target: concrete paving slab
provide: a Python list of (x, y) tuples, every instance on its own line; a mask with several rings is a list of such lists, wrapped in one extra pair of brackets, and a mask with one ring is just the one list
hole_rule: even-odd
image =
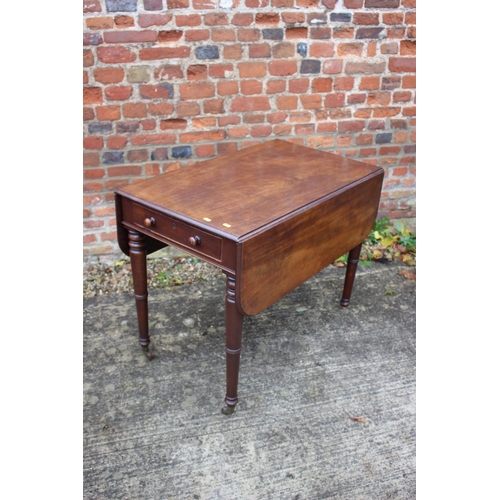
[(265, 311), (244, 320), (239, 392), (240, 402), (233, 416), (223, 416), (220, 411), (225, 391), (224, 318), (224, 279), (150, 293), (151, 336), (155, 360), (148, 362), (137, 343), (135, 307), (131, 294), (84, 299), (84, 499), (226, 499), (230, 500), (295, 499), (410, 499), (416, 497), (415, 434), (416, 285), (397, 272), (410, 269), (397, 263), (373, 264), (369, 267), (359, 266), (350, 305), (346, 310), (339, 305), (345, 270), (330, 266)]

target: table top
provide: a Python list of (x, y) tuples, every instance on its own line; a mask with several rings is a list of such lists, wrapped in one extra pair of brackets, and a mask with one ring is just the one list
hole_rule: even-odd
[(273, 140), (229, 154), (201, 162), (194, 165), (123, 187), (118, 192), (171, 215), (177, 215), (220, 233), (239, 238), (306, 206), (310, 205), (333, 193), (338, 192), (381, 170), (377, 167), (347, 158), (280, 140)]

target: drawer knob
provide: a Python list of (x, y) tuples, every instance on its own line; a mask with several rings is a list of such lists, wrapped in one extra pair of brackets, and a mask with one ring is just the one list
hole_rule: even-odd
[(144, 221), (144, 225), (147, 227), (152, 227), (154, 226), (156, 221), (155, 220), (153, 217), (149, 217), (151, 218), (146, 218)]
[(199, 236), (193, 236), (195, 237), (190, 237), (188, 240), (189, 244), (194, 247), (201, 244), (201, 240)]

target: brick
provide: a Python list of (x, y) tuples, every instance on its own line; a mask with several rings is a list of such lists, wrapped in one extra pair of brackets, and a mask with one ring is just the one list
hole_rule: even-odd
[(208, 74), (208, 69), (207, 65), (192, 65), (187, 68), (187, 74), (188, 80), (204, 80), (207, 78)]
[(163, 30), (158, 32), (157, 38), (159, 43), (168, 43), (175, 42), (179, 41), (182, 37), (183, 33), (183, 31), (177, 30)]
[(332, 79), (330, 78), (315, 78), (312, 82), (312, 91), (315, 92), (331, 92), (332, 88)]
[(317, 60), (303, 60), (301, 61), (300, 72), (302, 74), (315, 74), (320, 73), (321, 69), (321, 61)]
[(273, 57), (277, 59), (282, 59), (296, 56), (295, 55), (295, 44), (290, 42), (284, 42), (273, 45), (272, 51), (273, 53)]
[(274, 28), (276, 29), (263, 29), (262, 32), (263, 38), (267, 40), (275, 40), (282, 41), (284, 37), (284, 33), (283, 29), (279, 28)]
[(404, 13), (402, 12), (388, 12), (390, 13), (385, 13), (382, 15), (382, 19), (384, 24), (393, 25), (399, 25), (403, 24), (404, 17)]
[(252, 24), (254, 20), (254, 15), (251, 13), (236, 13), (232, 18), (231, 23), (235, 26), (248, 26)]
[(260, 8), (267, 7), (269, 3), (269, 0), (245, 0), (245, 6), (249, 8)]
[(137, 9), (137, 0), (105, 0), (107, 12), (135, 12)]
[(196, 116), (200, 114), (200, 107), (198, 103), (192, 102), (179, 102), (176, 107), (176, 112), (179, 117), (192, 116)]
[(356, 56), (361, 57), (363, 52), (363, 44), (358, 42), (345, 42), (343, 43), (339, 43), (337, 49), (337, 54), (342, 57), (352, 55)]
[(158, 85), (140, 85), (140, 94), (142, 98), (147, 99), (169, 99), (173, 98), (174, 92), (173, 85), (169, 83), (162, 83)]
[(86, 166), (96, 167), (100, 165), (100, 160), (99, 153), (83, 153), (83, 165)]
[(285, 35), (287, 39), (307, 39), (308, 37), (308, 29), (304, 27), (293, 27), (291, 28), (287, 28), (285, 31)]
[(239, 29), (238, 32), (238, 40), (242, 42), (255, 42), (260, 40), (261, 31), (257, 29)]
[(400, 0), (365, 0), (365, 7), (368, 8), (398, 8), (400, 5)]
[(203, 98), (212, 97), (215, 95), (215, 85), (210, 82), (201, 82), (197, 83), (182, 84), (179, 88), (180, 90), (180, 97), (185, 100), (192, 99), (199, 99)]
[(88, 71), (85, 71), (84, 69), (83, 74), (83, 84), (86, 85), (89, 83), (89, 78)]
[[(150, 80), (150, 76), (151, 68), (148, 66), (134, 66), (128, 68), (127, 81), (131, 83), (145, 83)], [(156, 76), (155, 74), (155, 78), (159, 78)]]
[(94, 119), (95, 118), (94, 111), (92, 108), (84, 107), (83, 110), (83, 120), (85, 121), (89, 121)]
[[(146, 119), (140, 121), (140, 124), (143, 131), (151, 131), (156, 130), (156, 120), (154, 119)], [(163, 104), (165, 103), (160, 103)]]
[(176, 142), (176, 135), (171, 133), (161, 133), (159, 134), (148, 134), (131, 136), (130, 138), (132, 146), (152, 145), (159, 144), (172, 144)]
[(221, 117), (218, 118), (218, 126), (220, 127), (224, 127), (228, 125), (236, 125), (240, 123), (242, 119), (238, 116), (234, 115), (233, 116), (229, 116)]
[(401, 109), (400, 107), (383, 107), (379, 108), (374, 108), (373, 113), (374, 118), (389, 117), (398, 115), (400, 113)]
[(359, 25), (375, 25), (379, 24), (379, 15), (378, 13), (356, 12), (353, 17), (353, 23)]
[(331, 37), (332, 32), (331, 28), (321, 27), (323, 28), (311, 28), (310, 31), (309, 35), (311, 39), (329, 40)]
[(249, 57), (252, 58), (267, 58), (271, 56), (271, 48), (269, 44), (253, 44), (249, 46)]
[(163, 26), (169, 23), (173, 18), (172, 14), (140, 14), (138, 17), (138, 25), (142, 28), (147, 28), (153, 26)]
[(155, 161), (163, 161), (168, 159), (168, 152), (169, 152), (167, 147), (159, 147), (161, 148), (157, 148), (152, 152), (151, 157), (151, 159)]
[[(255, 15), (255, 22), (258, 24), (278, 24), (280, 21), (280, 17), (278, 13), (272, 12), (260, 12)], [(281, 30), (281, 40), (283, 36), (283, 30)]]
[(383, 34), (384, 28), (380, 27), (376, 27), (378, 28), (358, 28), (356, 32), (356, 39), (379, 39), (383, 37), (384, 33)]
[(145, 103), (127, 103), (122, 106), (123, 113), (124, 118), (142, 118), (147, 116), (147, 107)]
[(223, 51), (223, 58), (226, 60), (238, 60), (242, 58), (243, 53), (243, 49), (242, 45), (238, 44), (234, 44), (236, 45), (229, 45), (224, 46)]
[(101, 46), (97, 48), (97, 55), (98, 59), (102, 62), (111, 64), (132, 62), (136, 60), (136, 55), (128, 49), (124, 47), (119, 46), (113, 47), (103, 47)]
[(213, 141), (223, 140), (225, 138), (226, 134), (225, 130), (216, 130), (210, 131), (189, 132), (178, 135), (181, 142), (192, 143), (194, 142)]
[(116, 83), (120, 83), (124, 78), (125, 74), (123, 68), (97, 68), (93, 70), (94, 79), (97, 81), (104, 84)]
[(251, 132), (252, 137), (266, 137), (271, 135), (272, 133), (272, 127), (269, 125), (260, 125), (252, 127)]
[(119, 15), (114, 18), (115, 27), (119, 29), (123, 29), (132, 27), (135, 25), (135, 21), (133, 17), (124, 15)]
[(379, 76), (368, 76), (366, 77), (362, 77), (359, 84), (359, 90), (376, 90), (380, 88), (380, 81), (381, 81)]
[(238, 64), (239, 74), (240, 78), (253, 78), (262, 77), (266, 76), (267, 70), (265, 62), (243, 62)]
[(345, 94), (341, 93), (337, 93), (333, 94), (329, 94), (325, 96), (325, 108), (329, 108), (340, 107), (344, 106), (345, 102)]
[(272, 94), (283, 93), (286, 89), (286, 81), (282, 79), (278, 80), (271, 80), (267, 81), (266, 93), (268, 94)]
[(160, 125), (160, 129), (163, 130), (181, 130), (186, 129), (187, 125), (187, 120), (183, 119), (168, 119), (164, 120), (161, 120)]
[(197, 29), (193, 30), (189, 30), (185, 31), (185, 41), (188, 42), (204, 41), (209, 39), (210, 37), (210, 30), (206, 29)]
[(166, 0), (168, 9), (181, 9), (188, 8), (190, 7), (189, 2), (189, 0)]
[(83, 44), (84, 46), (97, 45), (104, 43), (103, 42), (101, 35), (98, 33), (84, 33), (83, 36)]
[(416, 13), (414, 12), (407, 12), (405, 15), (405, 23), (409, 25), (415, 25), (416, 23)]
[(289, 8), (294, 6), (294, 0), (271, 0), (271, 6), (277, 8)]
[(219, 50), (218, 46), (204, 46), (200, 47), (195, 48), (195, 54), (196, 58), (201, 60), (212, 59), (219, 59), (220, 55), (219, 54)]
[(259, 111), (266, 111), (270, 109), (269, 97), (236, 97), (231, 104), (230, 110), (234, 112)]
[(217, 0), (192, 0), (192, 8), (200, 10), (215, 9), (217, 6)]
[(109, 165), (124, 163), (124, 152), (122, 151), (114, 151), (112, 152), (107, 152), (103, 153), (102, 158), (104, 164)]
[(289, 80), (289, 92), (294, 93), (304, 93), (308, 91), (309, 87), (309, 79), (307, 78), (297, 78), (299, 79), (295, 79)]
[(107, 99), (112, 100), (125, 100), (129, 98), (132, 94), (132, 87), (128, 86), (110, 86), (105, 89), (105, 95)]
[(395, 72), (416, 72), (416, 58), (395, 57), (389, 59), (389, 70)]
[(343, 61), (339, 59), (332, 59), (328, 60), (323, 61), (323, 73), (328, 74), (337, 74), (342, 72), (343, 66)]
[(265, 119), (265, 115), (263, 114), (245, 114), (244, 117), (243, 122), (247, 124), (259, 124), (264, 123)]
[(129, 150), (127, 153), (127, 161), (130, 163), (134, 163), (141, 162), (145, 161), (149, 159), (149, 154), (147, 149), (141, 149), (139, 150)]
[(345, 12), (342, 12), (338, 13), (331, 13), (330, 16), (330, 21), (338, 23), (350, 23), (352, 18), (352, 14), (350, 13)]
[(305, 14), (301, 12), (282, 12), (281, 16), (284, 23), (288, 24), (292, 24), (301, 23), (305, 22)]
[(416, 88), (416, 76), (414, 75), (405, 75), (404, 77), (403, 75), (402, 87), (405, 88)]
[(88, 29), (97, 30), (112, 29), (114, 26), (114, 22), (112, 17), (95, 17), (91, 18), (85, 18), (86, 26)]
[(397, 76), (389, 76), (387, 77), (383, 77), (382, 79), (382, 83), (381, 88), (384, 90), (393, 90), (399, 88), (401, 85), (401, 77)]
[(308, 47), (307, 43), (303, 42), (299, 42), (297, 45), (297, 53), (304, 57), (306, 57), (308, 52)]
[(119, 136), (109, 136), (107, 140), (107, 148), (110, 149), (122, 149), (127, 146), (128, 139), (127, 137)]
[(296, 6), (299, 7), (304, 7), (308, 8), (313, 7), (317, 7), (319, 3), (319, 0), (296, 0)]
[(263, 87), (262, 82), (258, 80), (243, 80), (240, 84), (241, 93), (245, 95), (257, 95), (262, 93)]
[(83, 13), (94, 12), (100, 12), (102, 11), (100, 3), (100, 0), (84, 0), (83, 3)]
[(217, 12), (219, 13), (213, 13), (205, 14), (204, 17), (204, 22), (206, 26), (217, 26), (228, 25), (229, 23), (228, 15), (227, 14), (222, 12)]
[(208, 128), (213, 128), (217, 126), (217, 119), (214, 117), (203, 117), (201, 118), (194, 118), (192, 121), (192, 127), (195, 128), (207, 129)]
[(391, 55), (398, 54), (399, 50), (399, 46), (398, 46), (397, 42), (391, 42), (389, 43), (381, 44), (380, 48), (381, 54), (386, 54)]
[(344, 6), (349, 9), (358, 9), (363, 7), (363, 0), (344, 0)]
[(334, 89), (336, 90), (349, 91), (353, 89), (354, 85), (354, 78), (352, 77), (336, 77), (334, 81)]
[(362, 131), (365, 127), (365, 121), (363, 120), (348, 120), (344, 121), (340, 121), (338, 125), (338, 128), (339, 132), (357, 132)]
[(354, 28), (350, 27), (334, 27), (332, 31), (332, 38), (350, 39), (354, 38)]
[(212, 144), (208, 144), (206, 145), (202, 145), (194, 146), (194, 151), (197, 157), (200, 158), (210, 157), (215, 155), (215, 146)]
[(169, 47), (147, 48), (140, 49), (139, 56), (141, 60), (155, 60), (171, 58), (182, 58), (189, 57), (190, 53), (190, 48), (187, 46), (180, 46), (178, 47)]
[(400, 43), (400, 55), (403, 56), (415, 56), (416, 54), (416, 41), (412, 40), (402, 40)]
[(83, 104), (99, 104), (103, 102), (102, 89), (99, 87), (87, 87), (83, 89)]
[(416, 0), (402, 0), (401, 2), (404, 7), (409, 9), (414, 8), (412, 9), (416, 8)]
[(310, 44), (310, 56), (315, 58), (328, 57), (333, 57), (334, 53), (334, 44), (330, 42), (315, 42)]
[(217, 42), (232, 42), (236, 41), (236, 34), (235, 30), (231, 30), (226, 28), (221, 28), (217, 29), (212, 29), (212, 41)]
[(117, 120), (121, 118), (120, 106), (114, 105), (107, 106), (98, 106), (96, 109), (96, 114), (99, 121), (112, 121)]
[(176, 15), (175, 18), (175, 22), (178, 27), (192, 27), (201, 25), (201, 16), (197, 14), (190, 14), (188, 15)]
[(238, 138), (242, 138), (248, 136), (251, 130), (247, 127), (235, 127), (233, 128), (228, 129), (228, 137), (234, 139)]
[(362, 61), (364, 62), (359, 62), (347, 61), (345, 70), (346, 74), (360, 74), (383, 73), (385, 70), (385, 62), (373, 62), (373, 63)]
[(375, 139), (375, 143), (378, 144), (383, 144), (390, 143), (392, 140), (392, 133), (384, 132), (386, 133), (380, 133), (376, 135)]
[(192, 150), (191, 146), (173, 146), (171, 152), (172, 158), (190, 158), (192, 155)]
[(89, 137), (84, 137), (83, 140), (83, 145), (84, 149), (95, 150), (100, 150), (103, 148), (104, 144), (103, 137), (97, 136), (91, 136)]
[(294, 60), (287, 61), (283, 60), (278, 60), (274, 61), (269, 61), (268, 66), (269, 74), (273, 76), (286, 76), (294, 74), (297, 72), (297, 62)]
[(234, 69), (233, 64), (226, 63), (224, 64), (211, 64), (209, 67), (209, 76), (216, 78), (230, 78), (234, 77)]
[(104, 133), (102, 134), (108, 133), (112, 131), (112, 124), (111, 122), (108, 122), (104, 123), (92, 123), (88, 125), (88, 128), (89, 134), (97, 134)]
[(88, 67), (93, 65), (94, 63), (94, 58), (93, 54), (91, 50), (84, 50), (83, 53), (83, 67)]
[(163, 0), (144, 0), (144, 9), (148, 11), (155, 11), (162, 10), (163, 6)]
[(151, 30), (147, 30), (135, 31), (128, 30), (126, 31), (112, 31), (104, 33), (104, 41), (107, 43), (139, 43), (152, 42), (156, 41), (157, 37), (157, 33)]
[(276, 98), (276, 105), (278, 110), (293, 110), (297, 109), (298, 101), (298, 100), (297, 96), (285, 95), (284, 96), (280, 96)]
[[(387, 38), (392, 39), (390, 38), (396, 39), (400, 39), (404, 37), (405, 36), (406, 28), (404, 27), (388, 27), (387, 30)], [(408, 38), (412, 38), (411, 37), (408, 33)]]
[(315, 94), (317, 95), (302, 95), (300, 96), (300, 100), (304, 109), (322, 109), (322, 103), (323, 97), (320, 95)]
[(374, 93), (370, 93), (368, 96), (367, 103), (370, 106), (386, 106), (390, 104), (391, 100), (391, 93), (389, 92), (378, 92)]

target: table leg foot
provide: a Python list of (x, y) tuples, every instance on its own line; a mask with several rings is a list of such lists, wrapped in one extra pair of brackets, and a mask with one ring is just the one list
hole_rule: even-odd
[(350, 303), (350, 298), (353, 287), (354, 280), (356, 272), (362, 245), (361, 243), (349, 252), (348, 259), (347, 267), (344, 284), (343, 294), (340, 303), (341, 307), (347, 307)]
[(225, 415), (231, 415), (234, 413), (236, 406), (231, 406), (225, 405), (222, 409), (222, 413)]
[(145, 354), (146, 358), (151, 361), (153, 359), (153, 355), (149, 349), (149, 346), (141, 346), (144, 354)]

